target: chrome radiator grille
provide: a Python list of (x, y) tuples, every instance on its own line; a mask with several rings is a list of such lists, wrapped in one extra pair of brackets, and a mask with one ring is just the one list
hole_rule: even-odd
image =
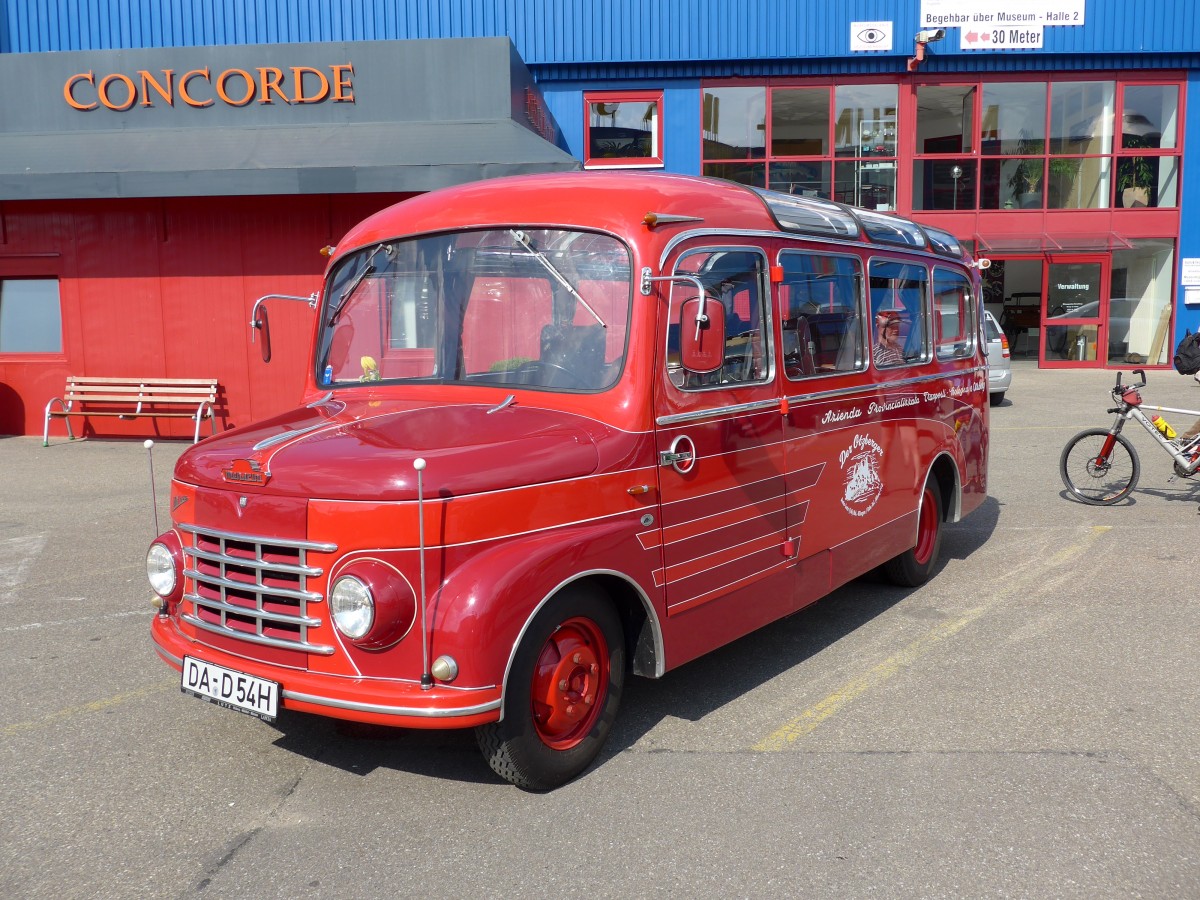
[(337, 545), (272, 539), (207, 529), (191, 525), (178, 526), (193, 536), (192, 546), (184, 546), (185, 562), (182, 619), (199, 629), (254, 644), (321, 655), (332, 655), (334, 647), (309, 642), (309, 630), (322, 624), (322, 595), (308, 589), (309, 580), (322, 574), (323, 569), (307, 564), (309, 552), (334, 553)]

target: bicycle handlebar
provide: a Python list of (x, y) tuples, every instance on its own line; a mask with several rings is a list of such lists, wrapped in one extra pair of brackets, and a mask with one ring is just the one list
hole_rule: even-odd
[(1147, 383), (1146, 375), (1144, 369), (1139, 368), (1132, 370), (1132, 374), (1140, 377), (1140, 382), (1136, 383), (1131, 383), (1127, 385), (1122, 385), (1122, 372), (1117, 371), (1116, 382), (1114, 389), (1114, 393), (1120, 392), (1124, 388), (1138, 388), (1145, 387)]

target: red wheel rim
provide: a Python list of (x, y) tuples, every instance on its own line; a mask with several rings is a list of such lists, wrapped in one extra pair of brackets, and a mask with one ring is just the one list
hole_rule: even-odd
[(920, 566), (928, 563), (932, 557), (938, 530), (938, 515), (934, 494), (930, 488), (926, 487), (923, 493), (919, 515), (917, 542), (914, 551), (915, 560)]
[(570, 749), (580, 743), (592, 729), (603, 708), (610, 676), (608, 647), (602, 631), (594, 621), (582, 617), (575, 617), (564, 621), (543, 646), (534, 667), (531, 696), (531, 710), (534, 724), (539, 737), (546, 745), (556, 750)]

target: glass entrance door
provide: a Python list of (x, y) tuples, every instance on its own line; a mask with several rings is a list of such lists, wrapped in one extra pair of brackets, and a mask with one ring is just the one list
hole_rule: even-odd
[(1044, 301), (1041, 335), (1041, 364), (1047, 367), (1103, 367), (1106, 361), (1107, 300), (1110, 262), (1107, 256), (1051, 256), (1044, 264)]

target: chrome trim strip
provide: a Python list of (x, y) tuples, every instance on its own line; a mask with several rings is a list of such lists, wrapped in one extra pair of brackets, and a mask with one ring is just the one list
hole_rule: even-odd
[(987, 366), (977, 366), (948, 373), (944, 372), (914, 377), (897, 381), (871, 384), (796, 395), (787, 395), (786, 399), (789, 403), (822, 400), (907, 386), (933, 381), (940, 381), (960, 375), (973, 374), (987, 370)]
[(308, 653), (317, 655), (328, 656), (335, 652), (332, 646), (311, 644), (304, 642), (290, 642), (230, 629), (224, 629), (206, 622), (190, 614), (184, 613), (179, 618), (198, 629), (230, 638), (271, 647)]
[(938, 254), (926, 248), (884, 244), (844, 237), (840, 238), (785, 231), (770, 231), (747, 229), (706, 228), (688, 230), (673, 236), (664, 248), (658, 264), (660, 274), (668, 258), (677, 245), (687, 240), (716, 236), (779, 239), (795, 242), (799, 244), (816, 243), (840, 247), (843, 251), (863, 248), (891, 253), (917, 255), (952, 265), (957, 264), (966, 268), (966, 262)]
[(475, 715), (492, 711), (500, 708), (501, 703), (499, 699), (469, 707), (449, 710), (439, 709), (389, 706), (348, 701), (338, 701), (333, 699), (283, 690), (282, 695), (286, 699), (334, 708), (388, 715), (441, 719)]
[[(304, 616), (293, 616), (282, 613), (275, 613), (255, 607), (244, 607), (221, 600), (209, 599), (190, 592), (184, 593), (184, 599), (192, 602), (194, 606), (202, 606), (208, 609), (222, 611), (282, 624), (312, 627), (316, 627), (322, 624), (322, 620)], [(231, 633), (239, 635), (243, 633), (235, 629), (228, 629)]]
[(656, 424), (660, 426), (670, 425), (701, 420), (713, 417), (780, 407), (780, 398), (771, 398), (773, 399), (747, 403), (730, 405), (685, 413), (663, 416), (656, 419)]
[(217, 564), (228, 565), (300, 576), (315, 577), (323, 575), (323, 568), (308, 566), (297, 566), (281, 563), (271, 563), (256, 559), (246, 559), (213, 553), (193, 547), (184, 547), (183, 551), (185, 555)]
[(316, 592), (306, 591), (298, 591), (285, 588), (268, 586), (259, 582), (244, 582), (228, 579), (220, 576), (206, 574), (193, 569), (185, 569), (184, 576), (189, 577), (196, 583), (210, 586), (243, 591), (250, 593), (293, 600), (300, 602), (311, 602), (318, 603), (322, 601), (322, 595)]
[(297, 429), (269, 437), (253, 445), (252, 450), (259, 451), (276, 445), (326, 427), (332, 424), (340, 424), (342, 423), (323, 422), (301, 429)]
[(175, 525), (180, 530), (198, 535), (215, 537), (222, 539), (271, 546), (277, 546), (309, 550), (326, 553), (336, 552), (337, 548), (336, 544), (285, 539), (270, 538), (262, 535), (252, 535), (218, 530), (189, 523)]

